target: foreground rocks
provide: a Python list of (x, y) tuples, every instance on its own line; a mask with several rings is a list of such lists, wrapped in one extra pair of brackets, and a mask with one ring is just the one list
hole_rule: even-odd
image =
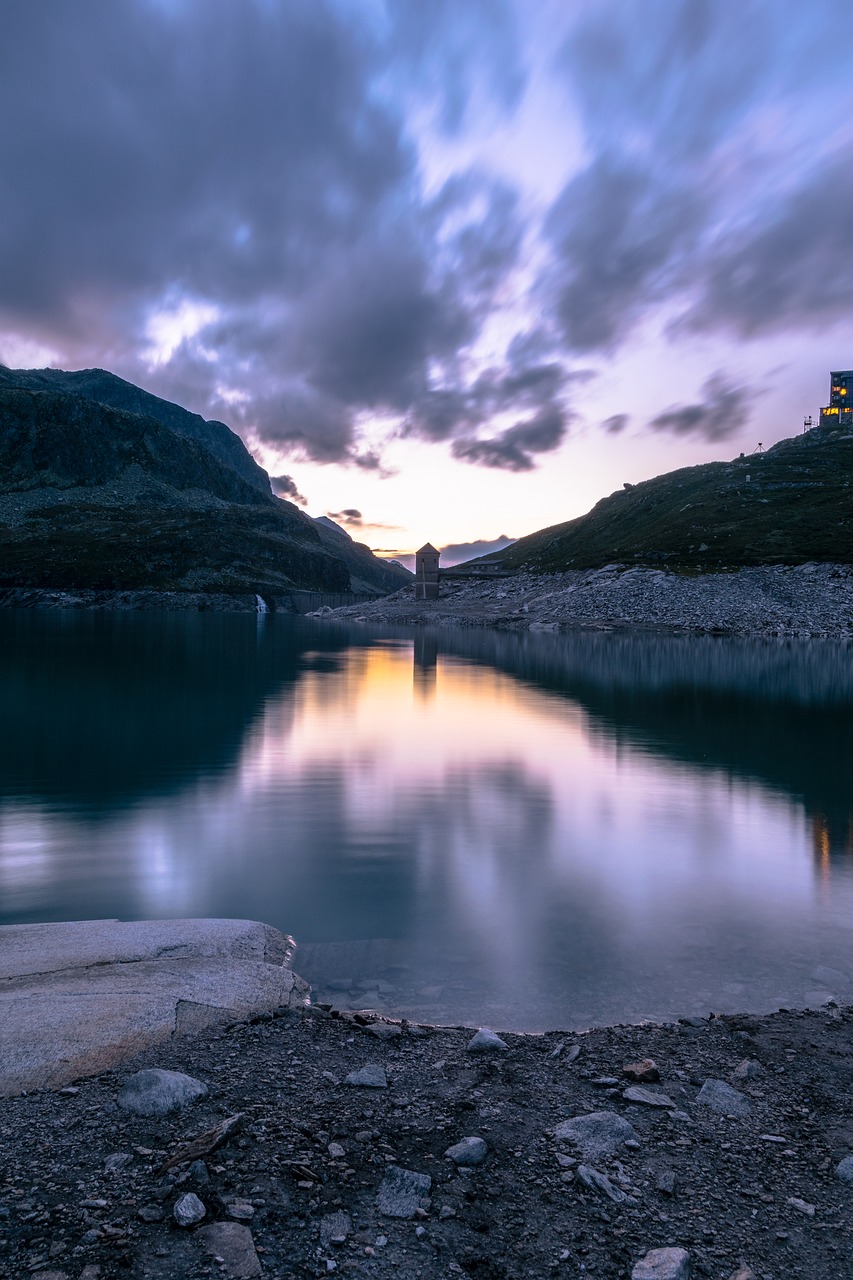
[(376, 602), (323, 612), (328, 619), (423, 625), (497, 626), (519, 630), (557, 630), (565, 628), (638, 628), (665, 631), (742, 635), (850, 638), (853, 634), (853, 565), (812, 563), (743, 568), (730, 572), (678, 574), (668, 570), (610, 565), (600, 569), (549, 574), (515, 573), (504, 578), (444, 581), (438, 601), (415, 602), (411, 586)]
[[(518, 1279), (544, 1276), (625, 1280), (730, 1280), (841, 1280), (850, 1273), (853, 1228), (853, 1009), (716, 1017), (661, 1026), (613, 1027), (582, 1034), (500, 1035), (507, 1047), (484, 1055), (468, 1052), (472, 1029), (426, 1027), (326, 1005), (268, 1013), (253, 1020), (158, 1044), (130, 1063), (56, 1091), (39, 1091), (0, 1103), (0, 1276), (71, 1280), (329, 1276)], [(197, 1083), (182, 1087), (180, 1109), (140, 1116), (120, 1105), (140, 1072), (177, 1072)], [(667, 1108), (630, 1101), (630, 1066), (652, 1059)], [(722, 1114), (704, 1102), (710, 1095), (732, 1101), (720, 1082), (749, 1103), (744, 1114)], [(346, 1082), (366, 1070), (370, 1080), (384, 1074), (385, 1087)], [(376, 1036), (376, 1027), (395, 1027), (398, 1035)]]
[(209, 1026), (305, 1002), (309, 987), (288, 968), (294, 942), (270, 926), (250, 921), (205, 919), (195, 920), (123, 922), (106, 920), (0, 927), (0, 1097), (39, 1087), (59, 1087), (78, 1077), (103, 1070), (152, 1045)]

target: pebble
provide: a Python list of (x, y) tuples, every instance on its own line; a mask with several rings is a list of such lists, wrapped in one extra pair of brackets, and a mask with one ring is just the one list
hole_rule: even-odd
[(201, 1200), (191, 1191), (181, 1196), (176, 1202), (173, 1209), (173, 1217), (178, 1226), (187, 1228), (200, 1222), (206, 1215), (206, 1209)]
[(639, 1085), (625, 1089), (622, 1096), (627, 1101), (636, 1103), (651, 1107), (670, 1110), (674, 1109), (676, 1104), (665, 1094), (659, 1091), (651, 1090)]
[(345, 1157), (346, 1151), (342, 1145), (336, 1142), (330, 1142), (327, 1147), (327, 1154), (333, 1159), (341, 1159)]
[(255, 1211), (254, 1206), (247, 1202), (242, 1200), (235, 1200), (226, 1206), (229, 1218), (240, 1221), (250, 1221), (254, 1216)]
[(629, 1140), (637, 1140), (638, 1136), (632, 1125), (617, 1113), (610, 1111), (600, 1111), (578, 1116), (560, 1123), (554, 1130), (554, 1136), (557, 1141), (569, 1141), (580, 1148), (585, 1158), (594, 1159), (613, 1154), (622, 1144)]
[(195, 1234), (194, 1239), (199, 1242), (206, 1253), (219, 1260), (217, 1274), (231, 1280), (252, 1280), (261, 1275), (261, 1267), (250, 1230), (243, 1225), (233, 1222), (218, 1222), (201, 1227)]
[(104, 1164), (105, 1173), (115, 1174), (125, 1169), (132, 1162), (133, 1156), (129, 1153), (114, 1153), (106, 1157)]
[(469, 1135), (447, 1149), (444, 1154), (458, 1166), (469, 1167), (479, 1166), (486, 1158), (488, 1151), (487, 1143), (481, 1137)]
[(650, 1250), (634, 1267), (631, 1274), (631, 1280), (690, 1280), (690, 1255), (684, 1248), (668, 1247)]
[(755, 1273), (748, 1265), (743, 1265), (735, 1272), (731, 1276), (728, 1280), (759, 1280)]
[(660, 1079), (660, 1072), (654, 1060), (649, 1058), (623, 1066), (621, 1075), (638, 1083), (657, 1083)]
[(655, 1181), (655, 1188), (668, 1196), (674, 1196), (676, 1192), (677, 1180), (675, 1172), (671, 1170), (667, 1170), (659, 1173)]
[(165, 1115), (189, 1105), (208, 1095), (208, 1088), (204, 1083), (180, 1072), (157, 1069), (148, 1069), (137, 1072), (126, 1081), (120, 1090), (117, 1098), (118, 1106), (138, 1116), (158, 1116)]
[(325, 1248), (332, 1244), (343, 1244), (352, 1232), (352, 1220), (349, 1214), (344, 1211), (338, 1211), (331, 1214), (324, 1215), (320, 1220), (319, 1234), (321, 1247)]
[(735, 1117), (747, 1116), (751, 1111), (751, 1103), (746, 1096), (733, 1088), (724, 1081), (716, 1079), (708, 1079), (703, 1084), (696, 1099), (698, 1105), (707, 1107), (718, 1114)]
[(143, 1206), (138, 1210), (137, 1215), (139, 1219), (145, 1222), (152, 1223), (162, 1221), (165, 1215), (162, 1207), (158, 1204), (151, 1203)]
[(466, 1051), (473, 1054), (484, 1054), (508, 1051), (509, 1045), (494, 1032), (487, 1028), (480, 1028), (468, 1043), (466, 1047)]
[(368, 1064), (363, 1067), (348, 1074), (345, 1078), (344, 1083), (350, 1086), (383, 1089), (388, 1087), (387, 1077), (384, 1068), (378, 1064)]
[(836, 1166), (835, 1173), (838, 1178), (847, 1183), (853, 1184), (853, 1155), (843, 1158)]
[(807, 1216), (814, 1217), (815, 1213), (815, 1206), (797, 1197), (789, 1197), (785, 1203)]
[(747, 1080), (753, 1079), (763, 1074), (763, 1069), (757, 1061), (750, 1059), (745, 1059), (738, 1064), (732, 1073), (732, 1080), (740, 1082)]
[(622, 1190), (616, 1187), (606, 1175), (590, 1166), (581, 1163), (577, 1170), (577, 1178), (588, 1188), (597, 1191), (605, 1195), (616, 1204), (624, 1203), (628, 1198)]
[(379, 1212), (387, 1216), (401, 1218), (414, 1218), (418, 1208), (424, 1207), (421, 1202), (427, 1198), (432, 1184), (431, 1176), (412, 1171), (395, 1165), (389, 1167), (386, 1171), (377, 1196), (377, 1204)]

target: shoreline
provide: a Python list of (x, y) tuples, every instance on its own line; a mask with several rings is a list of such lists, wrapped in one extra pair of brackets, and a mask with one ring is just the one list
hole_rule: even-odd
[(450, 579), (442, 583), (438, 601), (415, 601), (411, 586), (372, 603), (317, 611), (309, 615), (328, 621), (440, 627), (483, 627), (524, 632), (604, 631), (845, 640), (853, 639), (853, 564), (811, 563), (793, 566), (761, 566), (692, 575), (677, 574), (669, 570), (610, 565), (594, 570), (572, 570), (549, 576), (520, 571), (504, 578)]
[[(58, 1280), (192, 1280), (213, 1274), (229, 1278), (326, 1276), (338, 1270), (351, 1277), (516, 1280), (531, 1276), (628, 1279), (651, 1249), (684, 1250), (680, 1270), (654, 1272), (664, 1278), (844, 1280), (853, 1245), (853, 1111), (853, 1007), (685, 1018), (676, 1022), (501, 1036), (476, 1052), (471, 1028), (430, 1026), (367, 1010), (342, 1010), (295, 1001), (191, 1025), (62, 1088), (43, 1088), (0, 1101), (0, 1275)], [(204, 974), (230, 952), (233, 958), (289, 973), (290, 939), (251, 922), (202, 922), (180, 946), (214, 951), (195, 966)], [(180, 1072), (199, 1082), (195, 1100), (180, 1109), (141, 1115), (127, 1109), (122, 1088), (141, 1070)], [(142, 922), (131, 954), (158, 957), (164, 973), (175, 974), (174, 922)], [(101, 967), (103, 953), (66, 935), (61, 960)], [(181, 1227), (174, 1213), (190, 1193), (196, 1219)], [(23, 969), (43, 969), (36, 935)]]

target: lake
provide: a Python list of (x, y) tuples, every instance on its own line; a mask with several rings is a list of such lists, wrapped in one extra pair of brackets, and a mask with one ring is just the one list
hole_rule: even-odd
[(591, 633), (540, 635), (450, 629), (412, 634), (276, 616), (45, 612), (0, 612), (0, 924), (92, 918), (223, 916), (264, 920), (298, 939), (295, 968), (315, 986), (315, 998), (347, 1007), (388, 1009), (421, 1020), (532, 1030), (805, 1005), (853, 998), (853, 652), (849, 644)]

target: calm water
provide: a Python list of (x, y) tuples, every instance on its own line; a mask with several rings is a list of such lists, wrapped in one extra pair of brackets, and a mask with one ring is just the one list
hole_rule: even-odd
[(297, 969), (337, 1004), (391, 1008), (420, 1018), (532, 1029), (819, 1002), (829, 994), (853, 1000), (853, 651), (849, 646), (644, 637), (377, 633), (272, 617), (0, 612), (0, 923), (107, 917), (231, 916), (265, 920), (298, 938)]

